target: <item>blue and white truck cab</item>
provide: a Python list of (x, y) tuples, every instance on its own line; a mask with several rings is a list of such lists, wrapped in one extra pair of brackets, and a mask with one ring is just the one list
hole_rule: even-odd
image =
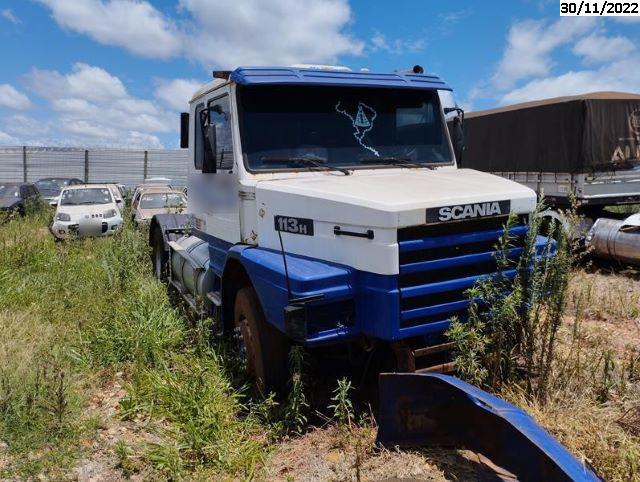
[[(277, 385), (285, 377), (289, 342), (311, 347), (350, 342), (392, 344), (400, 370), (420, 371), (419, 357), (447, 349), (441, 337), (454, 316), (464, 319), (469, 304), (464, 292), (481, 277), (496, 271), (494, 246), (511, 211), (519, 215), (520, 223), (511, 230), (517, 244), (524, 237), (528, 216), (537, 204), (535, 191), (509, 180), (474, 170), (456, 168), (456, 153), (460, 153), (462, 112), (453, 104), (451, 89), (437, 77), (416, 68), (412, 72), (379, 73), (308, 67), (242, 67), (230, 72), (215, 72), (213, 80), (194, 94), (188, 113), (181, 114), (181, 145), (189, 148), (188, 213), (155, 216), (149, 229), (155, 275), (167, 279), (197, 311), (216, 314), (223, 328), (242, 342), (249, 374), (261, 388)], [(422, 367), (422, 371), (446, 370), (446, 365)]]

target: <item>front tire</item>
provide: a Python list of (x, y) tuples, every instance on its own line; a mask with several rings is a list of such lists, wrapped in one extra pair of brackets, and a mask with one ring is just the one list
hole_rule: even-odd
[(288, 379), (288, 363), (289, 343), (285, 336), (266, 320), (256, 292), (252, 287), (246, 287), (239, 290), (236, 297), (234, 313), (234, 320), (235, 332), (241, 339), (246, 373), (259, 391), (263, 394), (273, 391), (279, 391), (284, 387)]

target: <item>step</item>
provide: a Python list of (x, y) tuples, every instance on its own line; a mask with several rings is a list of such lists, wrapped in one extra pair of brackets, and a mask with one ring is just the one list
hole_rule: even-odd
[(452, 350), (455, 346), (455, 342), (450, 342), (417, 349), (413, 350), (413, 354), (414, 358), (417, 358), (427, 356)]
[(435, 365), (420, 369), (416, 369), (414, 373), (450, 373), (456, 370), (456, 362), (448, 362), (444, 363)]

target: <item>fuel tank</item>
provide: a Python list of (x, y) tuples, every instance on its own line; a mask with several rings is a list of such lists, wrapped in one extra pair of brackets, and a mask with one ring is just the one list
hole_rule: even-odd
[(206, 300), (207, 291), (213, 284), (213, 273), (208, 269), (209, 263), (209, 246), (207, 242), (195, 236), (184, 236), (172, 243), (171, 258), (171, 279), (178, 287), (182, 292), (191, 295), (195, 299), (199, 299)]

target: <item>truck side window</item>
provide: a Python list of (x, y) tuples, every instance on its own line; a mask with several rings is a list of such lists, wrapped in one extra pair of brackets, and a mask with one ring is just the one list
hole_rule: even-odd
[(203, 131), (201, 122), (202, 120), (201, 112), (205, 109), (204, 104), (201, 104), (196, 107), (195, 113), (194, 120), (196, 124), (195, 132), (194, 149), (194, 165), (195, 169), (202, 170), (203, 166), (204, 153), (203, 144)]
[(221, 98), (212, 100), (209, 105), (210, 108), (219, 107), (216, 109), (211, 109), (209, 121), (216, 127), (216, 141), (217, 147), (216, 158), (218, 170), (227, 171), (232, 170), (234, 166), (232, 136), (230, 110), (229, 98), (226, 96)]

